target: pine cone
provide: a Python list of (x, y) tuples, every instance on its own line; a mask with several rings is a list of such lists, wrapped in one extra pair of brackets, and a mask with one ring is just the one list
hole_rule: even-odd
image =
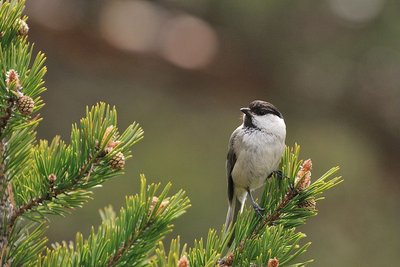
[(27, 96), (20, 96), (17, 102), (18, 111), (19, 109), (20, 113), (27, 116), (32, 114), (34, 107), (35, 103), (31, 97)]
[(301, 208), (309, 210), (316, 210), (316, 202), (314, 198), (310, 198), (312, 199), (305, 200), (298, 205), (299, 208)]
[(118, 152), (110, 161), (109, 163), (112, 169), (120, 169), (124, 168), (125, 162), (125, 158), (122, 152)]

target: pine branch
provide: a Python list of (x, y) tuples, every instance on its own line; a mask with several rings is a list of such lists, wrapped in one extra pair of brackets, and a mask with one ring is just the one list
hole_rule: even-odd
[[(266, 225), (270, 226), (274, 224), (274, 222), (278, 220), (280, 217), (282, 211), (288, 204), (298, 193), (296, 190), (293, 190), (289, 189), (289, 191), (279, 205), (272, 215), (268, 215), (268, 216), (260, 225), (259, 223), (259, 228), (264, 228), (265, 224)], [(256, 232), (260, 229), (257, 229), (253, 232)]]
[(47, 201), (51, 201), (52, 199), (57, 197), (62, 194), (67, 194), (72, 191), (76, 190), (76, 185), (82, 180), (88, 179), (93, 171), (94, 167), (98, 165), (101, 158), (100, 153), (93, 159), (89, 159), (87, 164), (81, 167), (81, 170), (77, 176), (72, 179), (74, 181), (69, 188), (58, 189), (50, 188), (48, 192), (40, 197), (31, 199), (29, 202), (17, 208), (10, 220), (9, 224), (10, 228), (14, 225), (16, 219), (21, 216), (25, 213), (33, 209), (38, 206), (43, 204)]
[(182, 190), (170, 197), (167, 197), (171, 184), (167, 185), (157, 198), (155, 195), (158, 191), (159, 185), (153, 184), (147, 186), (144, 176), (141, 176), (141, 183), (140, 194), (133, 196), (127, 197), (125, 207), (121, 208), (119, 216), (115, 216), (113, 212), (108, 209), (101, 213), (103, 221), (97, 231), (92, 230), (88, 239), (84, 240), (81, 234), (77, 234), (75, 245), (60, 244), (56, 244), (54, 249), (49, 249), (45, 255), (40, 257), (38, 264), (40, 266), (143, 266), (148, 266), (148, 256), (150, 252), (154, 250), (157, 244), (172, 228), (172, 221), (184, 213), (189, 206), (189, 201)]
[[(123, 166), (125, 159), (130, 157), (130, 148), (143, 137), (143, 130), (136, 124), (130, 126), (119, 136), (117, 128), (112, 125), (116, 123), (116, 113), (114, 109), (110, 110), (108, 105), (102, 103), (87, 111), (87, 116), (81, 120), (81, 127), (74, 126), (71, 135), (71, 145), (67, 146), (58, 136), (49, 144), (43, 140), (35, 150), (35, 160), (34, 165), (27, 174), (16, 181), (20, 188), (24, 190), (26, 183), (30, 183), (30, 188), (36, 188), (41, 194), (32, 196), (32, 190), (23, 191), (19, 192), (19, 207), (12, 220), (13, 224), (17, 218), (33, 211), (40, 214), (54, 211), (58, 213), (62, 212), (60, 208), (65, 207), (71, 202), (73, 198), (68, 198), (69, 194), (81, 192), (82, 203), (86, 201), (84, 194), (90, 189), (102, 183), (107, 179), (123, 172)], [(48, 177), (54, 176), (54, 180), (51, 186)], [(60, 197), (65, 200), (61, 202)], [(80, 204), (76, 202), (75, 206)], [(49, 203), (46, 205), (40, 204)]]
[[(1, 159), (0, 166), (0, 212), (0, 248), (7, 246), (9, 230), (6, 226), (6, 222), (9, 216), (13, 216), (14, 214), (9, 197), (9, 193), (7, 192), (8, 182), (6, 176), (6, 171), (4, 161), (4, 149), (5, 151), (3, 140), (0, 140), (0, 155)], [(0, 119), (0, 138), (2, 139), (4, 129), (5, 129), (10, 118), (11, 118), (13, 106), (14, 106), (15, 102), (11, 97), (7, 102), (7, 106), (5, 110), (4, 114)]]
[[(296, 227), (304, 223), (307, 218), (316, 215), (315, 201), (319, 200), (318, 196), (342, 181), (340, 177), (331, 177), (339, 168), (333, 168), (325, 173), (313, 183), (311, 183), (311, 160), (299, 161), (300, 146), (296, 145), (292, 149), (286, 148), (281, 165), (281, 169), (284, 178), (275, 177), (267, 181), (260, 204), (268, 212), (263, 219), (251, 209), (246, 209), (239, 216), (234, 226), (219, 235), (214, 230), (210, 230), (206, 241), (195, 241), (194, 247), (186, 253), (186, 244), (182, 251), (177, 240), (173, 240), (169, 253), (166, 253), (163, 244), (159, 246), (150, 262), (152, 267), (196, 266), (219, 266), (223, 267), (240, 266), (288, 266), (307, 250), (311, 243), (300, 244), (306, 235), (296, 231)], [(221, 259), (226, 247), (227, 241), (230, 237), (233, 230), (235, 234), (235, 238), (225, 257)], [(289, 266), (304, 266), (313, 260), (300, 263), (295, 263)]]
[(45, 250), (47, 239), (44, 235), (45, 231), (47, 227), (46, 223), (43, 222), (38, 224), (34, 223), (28, 223), (24, 225), (24, 227), (17, 229), (14, 228), (10, 235), (9, 243), (15, 245), (10, 245), (8, 249), (8, 255), (9, 255), (7, 260), (10, 266), (32, 266), (32, 263), (36, 262), (38, 256)]
[(4, 47), (8, 46), (13, 42), (15, 42), (15, 38), (17, 37), (19, 28), (18, 20), (22, 15), (23, 10), (25, 5), (25, 1), (0, 1), (1, 5), (0, 14), (1, 21), (0, 22), (0, 34), (1, 32), (0, 45)]
[(124, 253), (126, 253), (130, 247), (134, 246), (138, 241), (141, 236), (146, 236), (146, 233), (149, 229), (151, 225), (151, 222), (148, 222), (143, 229), (142, 228), (139, 232), (135, 233), (135, 236), (130, 238), (120, 246), (120, 247), (113, 256), (111, 256), (108, 262), (107, 266), (111, 267), (116, 265), (116, 263), (120, 260)]
[(234, 253), (240, 253), (243, 251), (245, 242), (252, 239), (256, 238), (257, 236), (265, 226), (271, 226), (280, 218), (282, 211), (288, 204), (298, 193), (299, 192), (290, 188), (283, 199), (281, 201), (276, 209), (264, 219), (262, 219), (262, 222), (258, 224), (257, 225), (254, 229), (251, 234), (246, 240), (242, 241), (236, 249), (237, 251)]
[[(342, 181), (340, 177), (332, 178), (328, 180), (339, 168), (332, 168), (313, 183), (311, 183), (311, 169), (312, 165), (311, 160), (302, 161), (298, 159), (300, 151), (300, 147), (296, 144), (294, 149), (286, 148), (282, 161), (282, 172), (286, 178), (268, 181), (265, 187), (261, 203), (268, 213), (264, 218), (260, 218), (255, 214), (243, 213), (239, 218), (235, 226), (235, 230), (238, 234), (236, 238), (236, 244), (233, 249), (233, 254), (239, 263), (247, 262), (246, 257), (253, 257), (251, 253), (246, 256), (246, 251), (261, 251), (262, 241), (265, 237), (265, 233), (278, 226), (282, 227), (282, 231), (278, 231), (280, 234), (285, 235), (298, 226), (304, 223), (307, 217), (316, 216), (315, 205), (315, 201), (319, 195), (328, 189), (338, 184)], [(303, 208), (304, 203), (313, 199), (314, 208)], [(297, 255), (302, 253), (307, 249), (307, 244), (292, 255)], [(285, 262), (289, 262), (293, 257), (286, 256), (278, 260)], [(276, 255), (270, 255), (271, 257), (264, 259), (267, 260)], [(294, 237), (295, 232), (289, 235)]]
[(172, 239), (169, 248), (169, 252), (167, 255), (164, 245), (162, 241), (159, 242), (158, 247), (155, 251), (155, 255), (152, 257), (150, 259), (149, 265), (152, 267), (176, 267), (189, 266), (186, 249), (187, 245), (185, 244), (181, 249), (180, 238), (179, 235), (176, 239)]
[[(251, 238), (255, 238), (257, 234), (258, 233), (266, 226), (272, 226), (276, 223), (275, 222), (279, 220), (282, 213), (282, 210), (299, 194), (302, 189), (300, 188), (306, 177), (303, 175), (295, 185), (291, 184), (291, 182), (289, 182), (288, 190), (274, 211), (266, 216), (266, 218), (263, 218), (261, 223), (258, 223), (256, 227), (254, 229), (250, 237)], [(243, 249), (242, 246), (243, 242), (239, 247), (239, 252)], [(282, 176), (285, 177), (284, 173)], [(298, 178), (299, 174), (297, 174)], [(304, 172), (303, 170), (300, 171)], [(306, 170), (309, 171), (311, 170)]]
[[(22, 12), (25, 5), (25, 1), (2, 1), (0, 3), (0, 31), (1, 33), (0, 44), (0, 128), (0, 227), (1, 259), (0, 264), (7, 262), (7, 258), (6, 254), (10, 253), (10, 248), (6, 248), (12, 238), (11, 234), (10, 221), (15, 214), (16, 202), (14, 198), (14, 187), (12, 181), (14, 177), (20, 175), (26, 169), (25, 165), (29, 160), (28, 154), (30, 153), (30, 142), (33, 141), (32, 134), (26, 131), (32, 130), (38, 119), (30, 120), (30, 116), (33, 111), (37, 111), (42, 105), (38, 94), (44, 91), (42, 78), (45, 72), (43, 65), (43, 56), (39, 53), (30, 69), (30, 64), (32, 52), (32, 46), (27, 42), (25, 37), (28, 29), (26, 22), (26, 17), (22, 17)], [(29, 95), (36, 98), (36, 106), (34, 101)], [(28, 88), (22, 93), (23, 86)]]
[(0, 158), (1, 162), (0, 163), (0, 251), (0, 258), (2, 258), (5, 252), (7, 246), (8, 240), (8, 229), (6, 224), (9, 214), (11, 210), (7, 190), (8, 183), (5, 174), (5, 169), (3, 161), (4, 145), (0, 140)]

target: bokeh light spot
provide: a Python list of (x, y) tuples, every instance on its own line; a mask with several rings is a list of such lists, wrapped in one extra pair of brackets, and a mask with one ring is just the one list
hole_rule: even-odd
[(384, 0), (328, 0), (333, 12), (339, 17), (349, 22), (356, 23), (365, 23), (373, 19), (379, 15), (383, 8), (384, 4)]
[(162, 13), (153, 3), (142, 1), (111, 1), (105, 5), (100, 15), (100, 30), (104, 38), (112, 45), (120, 49), (135, 52), (145, 52), (153, 49), (160, 23)]
[(167, 60), (172, 63), (183, 68), (194, 69), (202, 68), (208, 65), (213, 60), (218, 48), (218, 42), (216, 33), (211, 26), (202, 20), (189, 15), (180, 15), (170, 19), (164, 28), (161, 39), (160, 50), (161, 55)]
[(83, 16), (83, 3), (79, 0), (35, 0), (33, 1), (27, 1), (26, 4), (27, 9), (27, 13), (30, 18), (48, 28), (56, 30), (67, 30), (74, 27), (79, 25), (81, 23)]

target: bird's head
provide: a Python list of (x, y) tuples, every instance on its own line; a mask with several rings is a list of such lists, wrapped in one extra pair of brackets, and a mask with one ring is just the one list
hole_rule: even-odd
[(264, 130), (269, 130), (283, 123), (284, 125), (283, 116), (274, 105), (268, 102), (259, 100), (254, 100), (256, 101), (251, 102), (248, 107), (245, 107), (240, 109), (244, 114), (243, 119), (243, 123), (244, 127), (250, 128), (254, 128)]

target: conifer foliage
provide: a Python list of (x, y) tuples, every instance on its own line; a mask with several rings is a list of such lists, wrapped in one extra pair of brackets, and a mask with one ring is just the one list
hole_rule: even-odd
[[(281, 163), (282, 177), (273, 177), (267, 180), (260, 204), (265, 208), (265, 214), (261, 217), (248, 208), (240, 215), (235, 225), (227, 231), (210, 229), (207, 239), (195, 241), (193, 247), (180, 244), (180, 238), (172, 239), (168, 252), (161, 240), (172, 230), (172, 222), (185, 212), (190, 205), (184, 191), (180, 190), (174, 194), (170, 194), (171, 183), (162, 188), (159, 184), (147, 184), (145, 177), (141, 176), (140, 194), (126, 197), (126, 202), (117, 215), (110, 206), (101, 211), (101, 226), (93, 227), (88, 238), (77, 232), (74, 242), (61, 242), (48, 247), (45, 234), (49, 215), (66, 215), (72, 210), (80, 207), (92, 197), (91, 189), (116, 176), (122, 174), (127, 160), (131, 157), (131, 147), (143, 138), (143, 131), (135, 122), (122, 131), (118, 130), (116, 110), (103, 102), (86, 109), (86, 116), (72, 126), (70, 141), (64, 142), (58, 135), (50, 141), (36, 139), (36, 128), (41, 119), (36, 113), (44, 106), (40, 94), (45, 91), (43, 79), (46, 71), (44, 54), (40, 52), (35, 55), (27, 38), (28, 30), (27, 17), (23, 15), (24, 0), (0, 0), (0, 266), (180, 266), (302, 266), (306, 264), (297, 262), (297, 256), (305, 252), (310, 243), (302, 243), (305, 235), (295, 229), (304, 223), (307, 218), (316, 215), (316, 203), (323, 198), (324, 191), (342, 182), (340, 177), (333, 177), (339, 168), (333, 168), (312, 183), (311, 178), (312, 160), (303, 161), (299, 159), (300, 147), (287, 148)], [(233, 231), (235, 235), (231, 247), (226, 247)]]

